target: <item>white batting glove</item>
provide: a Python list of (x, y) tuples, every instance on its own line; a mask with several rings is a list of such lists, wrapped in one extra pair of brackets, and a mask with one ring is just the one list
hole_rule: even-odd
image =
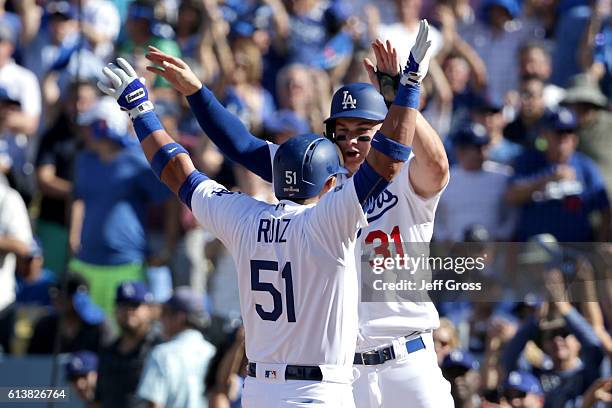
[(404, 69), (399, 83), (405, 85), (419, 86), (426, 74), (428, 69), (430, 57), (426, 54), (431, 45), (431, 40), (428, 41), (429, 25), (426, 19), (420, 21), (419, 29), (415, 43), (410, 52), (408, 63)]
[(148, 100), (148, 91), (146, 87), (144, 78), (140, 78), (130, 64), (124, 58), (117, 58), (117, 65), (110, 63), (103, 69), (103, 72), (113, 86), (110, 87), (100, 81), (97, 84), (98, 88), (104, 93), (116, 99), (121, 109), (127, 111), (132, 120), (145, 113), (153, 110), (155, 106)]

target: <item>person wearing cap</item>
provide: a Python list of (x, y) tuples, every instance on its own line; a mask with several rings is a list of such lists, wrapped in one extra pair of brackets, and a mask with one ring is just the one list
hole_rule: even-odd
[(452, 175), (445, 193), (441, 198), (438, 207), (434, 235), (438, 241), (460, 241), (466, 228), (474, 224), (481, 224), (489, 231), (495, 234), (493, 239), (503, 239), (509, 237), (514, 226), (514, 220), (508, 207), (503, 204), (506, 183), (509, 178), (509, 169), (504, 166), (487, 161), (487, 147), (491, 141), (484, 126), (473, 123), (466, 126), (451, 136), (458, 163), (451, 168)]
[(89, 405), (93, 400), (96, 389), (98, 362), (98, 357), (94, 352), (84, 350), (75, 352), (69, 356), (68, 362), (65, 366), (65, 376), (73, 391), (81, 401)]
[(103, 348), (99, 354), (99, 360), (98, 377), (95, 398), (99, 408), (126, 408), (133, 407), (136, 402), (135, 395), (146, 357), (154, 346), (162, 342), (161, 334), (153, 325), (154, 316), (152, 307), (153, 295), (143, 282), (135, 281), (127, 281), (120, 284), (117, 288), (115, 302), (116, 302), (115, 317), (120, 329), (119, 337), (109, 346)]
[[(28, 354), (53, 354), (56, 336), (59, 336), (59, 353), (74, 352), (80, 350), (87, 350), (97, 353), (103, 345), (109, 343), (111, 332), (106, 320), (104, 313), (98, 306), (94, 304), (89, 294), (89, 284), (81, 275), (69, 274), (63, 278), (67, 281), (60, 282), (51, 291), (52, 310), (50, 314), (37, 321), (28, 348)], [(60, 333), (60, 317), (62, 330)]]
[(139, 398), (149, 403), (149, 407), (160, 408), (200, 408), (206, 406), (204, 395), (204, 380), (210, 361), (215, 353), (215, 347), (203, 338), (201, 331), (205, 326), (207, 318), (204, 309), (204, 299), (187, 287), (178, 287), (171, 298), (164, 304), (161, 319), (164, 334), (168, 341), (153, 348), (146, 361), (137, 392)]
[(518, 65), (516, 59), (521, 45), (534, 34), (528, 25), (519, 18), (520, 12), (520, 6), (518, 0), (486, 0), (480, 3), (479, 19), (472, 24), (464, 25), (459, 31), (460, 36), (475, 50), (485, 64), (487, 73), (487, 96), (494, 102), (500, 104), (504, 102), (507, 93), (518, 88)]
[(33, 305), (50, 306), (50, 298), (49, 293), (50, 289), (56, 281), (56, 276), (50, 271), (43, 267), (44, 261), (42, 248), (39, 239), (36, 237), (31, 244), (27, 255), (18, 258), (16, 281), (16, 302), (22, 305)]
[[(152, 46), (165, 52), (170, 55), (180, 57), (181, 53), (178, 44), (171, 38), (167, 38), (161, 35), (156, 29), (160, 23), (156, 8), (157, 1), (153, 0), (136, 0), (131, 2), (129, 6), (127, 19), (125, 24), (126, 36), (117, 45), (117, 55), (128, 59), (135, 62), (137, 68), (141, 67), (143, 71), (146, 64), (143, 58), (148, 46)], [(167, 86), (167, 82), (162, 78), (154, 78), (154, 87), (163, 86)]]
[[(607, 240), (610, 211), (608, 195), (602, 175), (593, 161), (582, 153), (575, 151), (578, 141), (576, 133), (578, 125), (575, 115), (567, 109), (561, 109), (550, 117), (543, 139), (546, 143), (545, 151), (531, 150), (527, 151), (517, 159), (514, 176), (510, 180), (506, 196), (508, 204), (518, 207), (520, 212), (515, 238), (520, 241), (525, 241), (532, 236), (542, 233), (551, 233), (559, 242), (587, 242), (600, 239)], [(603, 218), (597, 228), (592, 227), (590, 218), (595, 212)]]
[(542, 142), (538, 140), (547, 126), (547, 122), (552, 112), (547, 109), (544, 98), (544, 82), (540, 79), (534, 76), (530, 76), (521, 78), (519, 92), (520, 104), (518, 113), (515, 119), (506, 126), (503, 131), (504, 137), (509, 140), (528, 148), (538, 147), (538, 142), (541, 146)]
[(47, 18), (47, 25), (39, 30), (37, 35), (26, 45), (24, 55), (24, 65), (29, 69), (33, 71), (41, 83), (59, 57), (68, 60), (70, 55), (77, 49), (79, 39), (77, 7), (66, 0), (59, 1), (55, 0), (47, 3), (44, 12)]
[(569, 406), (578, 406), (577, 403), (593, 382), (600, 377), (600, 367), (604, 358), (601, 342), (589, 322), (567, 301), (562, 299), (547, 285), (550, 295), (550, 301), (546, 304), (549, 312), (544, 314), (541, 307), (537, 315), (530, 316), (519, 329), (514, 337), (507, 343), (502, 356), (501, 363), (506, 372), (510, 373), (518, 369), (521, 353), (530, 340), (534, 342), (551, 359), (538, 367), (529, 365), (528, 371), (536, 377), (541, 385), (545, 397), (544, 408), (553, 408)]
[(503, 112), (503, 105), (491, 102), (481, 97), (477, 102), (472, 111), (473, 122), (481, 124), (485, 128), (490, 140), (487, 150), (487, 160), (509, 166), (513, 164), (515, 159), (522, 153), (523, 147), (519, 144), (513, 142), (506, 138), (504, 134), (505, 127), (507, 123)]
[(503, 408), (542, 408), (544, 405), (544, 400), (542, 388), (537, 378), (530, 373), (525, 371), (511, 371), (508, 375), (502, 387), (502, 398), (499, 405)]
[(610, 134), (612, 127), (612, 113), (607, 110), (608, 98), (602, 93), (597, 85), (585, 75), (578, 75), (572, 78), (565, 97), (561, 102), (575, 112), (578, 123), (577, 135), (579, 139), (578, 150), (592, 158), (598, 165), (605, 179), (608, 192), (612, 187), (612, 142), (612, 138)]
[(444, 376), (451, 384), (451, 393), (456, 407), (467, 407), (478, 406), (478, 391), (480, 384), (479, 364), (475, 357), (467, 351), (457, 349), (449, 353), (444, 359), (441, 365), (442, 372)]
[(92, 298), (109, 315), (113, 316), (115, 289), (124, 280), (144, 280), (143, 266), (149, 257), (145, 220), (146, 210), (150, 204), (168, 202), (171, 196), (170, 191), (155, 178), (136, 142), (128, 133), (128, 121), (111, 98), (104, 97), (94, 107), (79, 117), (79, 124), (83, 126), (86, 149), (78, 155), (75, 162), (74, 201), (72, 207), (72, 220), (69, 240), (74, 257), (69, 264), (70, 270), (81, 274), (89, 280)]

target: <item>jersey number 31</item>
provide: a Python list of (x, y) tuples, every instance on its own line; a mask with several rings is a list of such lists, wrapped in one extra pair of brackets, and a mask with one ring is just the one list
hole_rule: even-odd
[[(271, 321), (277, 321), (283, 311), (283, 303), (281, 293), (276, 289), (272, 283), (260, 281), (260, 270), (266, 270), (278, 272), (279, 268), (278, 262), (259, 260), (250, 260), (251, 274), (251, 287), (253, 291), (267, 292), (272, 296), (273, 302), (273, 309), (270, 311), (265, 311), (260, 303), (255, 305), (257, 314), (264, 320)], [(283, 268), (281, 274), (282, 279), (285, 281), (285, 285), (287, 312), (287, 316), (288, 322), (296, 322), (294, 301), (293, 286), (290, 262), (287, 262)]]

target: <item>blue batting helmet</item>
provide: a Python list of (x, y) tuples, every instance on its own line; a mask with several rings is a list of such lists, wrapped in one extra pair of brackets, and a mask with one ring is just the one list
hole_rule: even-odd
[(292, 138), (280, 145), (274, 157), (273, 174), (275, 195), (279, 199), (305, 199), (313, 197), (319, 193), (330, 176), (348, 173), (341, 164), (336, 146), (328, 140), (318, 135), (312, 134), (304, 134)]
[(388, 110), (383, 97), (371, 84), (365, 83), (352, 83), (342, 87), (335, 92), (332, 99), (330, 115), (325, 121), (327, 129), (326, 136), (333, 139), (333, 135), (335, 131), (335, 120), (341, 118), (356, 118), (377, 121), (383, 121), (386, 115)]

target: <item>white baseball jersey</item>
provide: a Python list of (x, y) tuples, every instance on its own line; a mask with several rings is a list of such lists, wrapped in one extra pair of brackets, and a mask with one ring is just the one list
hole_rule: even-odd
[[(355, 248), (356, 262), (361, 279), (361, 255), (366, 247), (373, 250), (379, 255), (385, 256), (384, 250), (392, 243), (408, 243), (415, 242), (429, 243), (432, 237), (436, 207), (446, 186), (437, 194), (427, 199), (420, 197), (413, 189), (409, 179), (409, 167), (414, 155), (410, 156), (401, 171), (367, 210), (368, 225), (360, 231), (358, 242)], [(357, 350), (361, 351), (384, 345), (390, 344), (393, 339), (410, 334), (415, 331), (427, 331), (439, 327), (439, 317), (433, 302), (359, 302), (358, 308), (359, 316), (359, 333), (357, 341)], [(268, 144), (272, 164), (278, 145)], [(339, 186), (351, 180), (341, 175), (338, 179)], [(410, 253), (406, 255), (422, 255)]]
[[(376, 254), (384, 256), (389, 244), (402, 243), (405, 251), (412, 256), (428, 255), (429, 254), (410, 253), (410, 243), (429, 243), (432, 237), (436, 208), (443, 190), (431, 198), (425, 199), (419, 196), (413, 189), (409, 179), (409, 166), (414, 156), (411, 156), (402, 169), (399, 175), (391, 182), (387, 188), (367, 209), (368, 226), (363, 228), (360, 234), (357, 254), (359, 258), (366, 247), (373, 249)], [(439, 327), (439, 317), (433, 302), (359, 302), (359, 334), (357, 347), (359, 351), (390, 343), (392, 339), (410, 334), (415, 331), (426, 331)], [(419, 252), (424, 246), (419, 246)], [(394, 245), (390, 248), (398, 248)]]
[(259, 201), (244, 194), (231, 192), (212, 180), (206, 180), (196, 187), (192, 197), (192, 211), (198, 221), (222, 241), (233, 256), (237, 267), (241, 309), (246, 335), (246, 355), (251, 362), (279, 364), (344, 366), (349, 374), (353, 359), (357, 329), (358, 280), (354, 254), (357, 231), (368, 223), (351, 180), (327, 194), (315, 205), (300, 205), (284, 200), (275, 206)]

